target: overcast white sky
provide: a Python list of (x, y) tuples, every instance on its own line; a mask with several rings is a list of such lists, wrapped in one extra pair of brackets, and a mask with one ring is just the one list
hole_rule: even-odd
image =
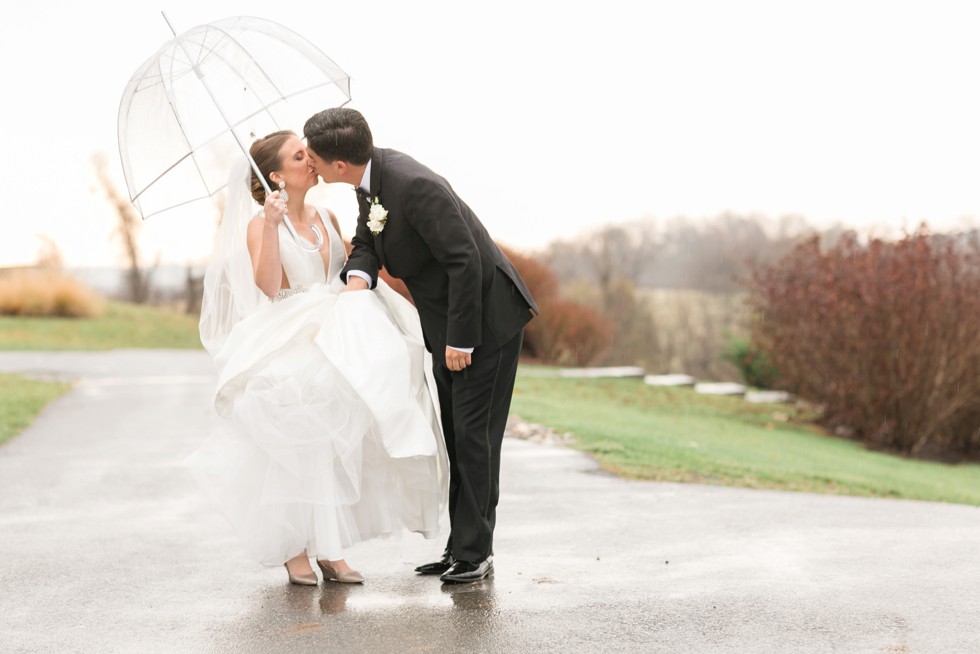
[[(504, 0), (482, 3), (434, 0), (365, 0), (343, 3), (171, 0), (160, 4), (39, 0), (11, 5), (0, 22), (0, 51), (4, 65), (2, 178), (6, 183), (0, 266), (34, 261), (42, 233), (56, 239), (69, 265), (109, 265), (119, 262), (119, 246), (109, 239), (116, 217), (93, 187), (90, 156), (103, 151), (120, 186), (124, 189), (116, 143), (117, 104), (130, 75), (171, 36), (158, 10), (165, 10), (178, 30), (233, 15), (255, 15), (281, 22), (314, 42), (352, 77), (353, 105), (369, 118), (378, 145), (404, 150), (447, 177), (499, 241), (527, 250), (604, 223), (630, 221), (647, 216), (712, 216), (726, 210), (770, 215), (801, 214), (819, 224), (911, 226), (924, 219), (940, 230), (972, 223), (980, 216), (980, 13), (971, 2), (826, 1), (544, 2)], [(199, 220), (153, 217), (144, 224), (143, 251), (177, 264), (205, 259), (213, 236), (213, 215), (202, 208)], [(353, 199), (329, 195), (347, 232), (354, 228)]]

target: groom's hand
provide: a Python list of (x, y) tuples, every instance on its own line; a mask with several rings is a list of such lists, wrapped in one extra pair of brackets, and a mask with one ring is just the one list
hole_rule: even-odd
[(347, 285), (340, 291), (342, 293), (350, 291), (355, 291), (368, 290), (368, 283), (363, 279), (353, 275), (349, 275)]
[(452, 371), (460, 371), (471, 364), (472, 359), (471, 354), (457, 350), (447, 346), (446, 349), (446, 364), (448, 369)]

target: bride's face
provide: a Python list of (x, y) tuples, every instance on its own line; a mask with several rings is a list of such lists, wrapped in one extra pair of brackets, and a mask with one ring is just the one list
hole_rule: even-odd
[(282, 165), (279, 175), (286, 185), (287, 189), (298, 189), (307, 190), (317, 184), (318, 178), (305, 146), (297, 136), (292, 136), (284, 142), (279, 154)]

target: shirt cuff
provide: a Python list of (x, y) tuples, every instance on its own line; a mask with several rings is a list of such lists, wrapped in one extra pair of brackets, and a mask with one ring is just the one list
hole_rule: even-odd
[(373, 281), (372, 277), (368, 274), (362, 271), (358, 270), (349, 270), (347, 276), (347, 283), (349, 283), (351, 276), (359, 277), (360, 278), (367, 282), (369, 288), (373, 285)]
[(472, 354), (475, 348), (469, 347), (471, 348), (462, 348), (456, 347), (449, 345), (447, 345), (448, 348), (461, 352), (469, 354)]

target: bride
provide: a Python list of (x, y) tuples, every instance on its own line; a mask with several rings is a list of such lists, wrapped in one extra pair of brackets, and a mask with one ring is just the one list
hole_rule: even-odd
[[(317, 179), (302, 140), (289, 131), (273, 133), (255, 142), (249, 152), (271, 188), (280, 188), (268, 196), (243, 155), (230, 175), (226, 205), (206, 277), (200, 325), (201, 341), (213, 358), (219, 374), (215, 403), (219, 425), (191, 460), (206, 486), (255, 559), (266, 565), (285, 565), (291, 583), (317, 585), (309, 557), (314, 557), (326, 580), (360, 584), (364, 579), (345, 562), (342, 552), (356, 542), (408, 530), (436, 538), (446, 487), (445, 452), (434, 385), (414, 306), (386, 286), (372, 293), (343, 293), (339, 274), (347, 257), (334, 214), (304, 202)], [(304, 249), (294, 241), (282, 222), (286, 213), (299, 235), (313, 244), (316, 230), (324, 237), (320, 250)]]

